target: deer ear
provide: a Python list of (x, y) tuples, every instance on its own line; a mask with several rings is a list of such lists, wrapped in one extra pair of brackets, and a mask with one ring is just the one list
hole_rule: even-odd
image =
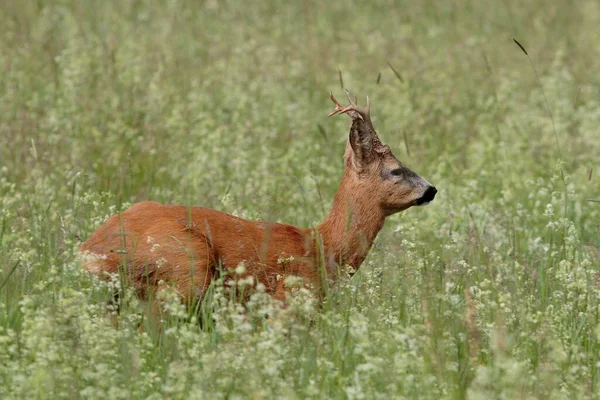
[(352, 124), (349, 135), (349, 142), (353, 152), (353, 163), (358, 167), (362, 167), (367, 165), (374, 159), (373, 148), (373, 138), (370, 132), (366, 127), (364, 121), (357, 119)]

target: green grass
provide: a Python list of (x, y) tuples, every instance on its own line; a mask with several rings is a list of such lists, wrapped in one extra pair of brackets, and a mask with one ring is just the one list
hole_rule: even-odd
[[(493, 1), (321, 2), (157, 1), (8, 1), (0, 4), (0, 384), (0, 398), (191, 399), (240, 398), (593, 399), (600, 391), (600, 203), (600, 165), (600, 46), (596, 34), (600, 19), (600, 7), (596, 1)], [(143, 316), (144, 306), (125, 288), (118, 329), (105, 308), (114, 284), (99, 283), (82, 271), (74, 255), (77, 248), (107, 217), (137, 201), (146, 200), (211, 207), (244, 217), (310, 226), (325, 218), (342, 172), (342, 156), (349, 126), (347, 118), (329, 118), (329, 90), (342, 97), (341, 83), (358, 95), (370, 95), (375, 128), (397, 156), (440, 190), (433, 204), (390, 218), (358, 275), (338, 286), (320, 311), (302, 290), (284, 312), (258, 292), (243, 314), (216, 284), (197, 320), (174, 299), (168, 299), (162, 336)], [(263, 317), (268, 312), (282, 315), (267, 322)], [(521, 41), (530, 59), (511, 40)]]

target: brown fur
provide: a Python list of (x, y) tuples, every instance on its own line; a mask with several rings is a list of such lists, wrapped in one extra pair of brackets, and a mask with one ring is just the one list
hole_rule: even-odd
[[(219, 267), (231, 271), (243, 263), (246, 268), (245, 275), (250, 275), (265, 286), (266, 291), (279, 300), (284, 300), (286, 291), (284, 277), (291, 275), (302, 277), (306, 284), (318, 288), (337, 278), (341, 267), (349, 266), (356, 270), (360, 267), (384, 223), (385, 217), (413, 206), (430, 185), (398, 161), (387, 147), (382, 144), (371, 125), (368, 111), (353, 109), (348, 112), (353, 121), (345, 154), (346, 167), (330, 213), (319, 226), (306, 229), (278, 223), (250, 221), (210, 209), (145, 202), (137, 203), (127, 210), (108, 219), (79, 249), (86, 255), (85, 266), (92, 273), (102, 276), (123, 272), (144, 297), (149, 290), (158, 290), (162, 284), (173, 285), (185, 300), (202, 299), (211, 281), (218, 273)], [(387, 175), (394, 169), (405, 171), (405, 178)], [(338, 108), (342, 106), (332, 97)]]

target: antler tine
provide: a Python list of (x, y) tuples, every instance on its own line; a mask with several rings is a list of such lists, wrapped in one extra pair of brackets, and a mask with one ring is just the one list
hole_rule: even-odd
[(356, 95), (353, 100), (349, 92), (346, 88), (346, 95), (350, 103), (350, 105), (342, 110), (343, 111), (339, 111), (343, 113), (350, 111), (355, 111), (361, 120), (370, 119), (370, 100), (367, 95), (367, 106), (364, 108), (358, 106)]
[(350, 106), (354, 106), (356, 107), (358, 106), (357, 102), (357, 98), (355, 95), (353, 100), (352, 97), (348, 89), (345, 89), (346, 96), (350, 104)]
[(334, 96), (332, 92), (330, 92), (330, 98), (335, 105), (335, 109), (327, 115), (330, 117), (339, 113), (344, 112), (345, 107), (340, 104)]

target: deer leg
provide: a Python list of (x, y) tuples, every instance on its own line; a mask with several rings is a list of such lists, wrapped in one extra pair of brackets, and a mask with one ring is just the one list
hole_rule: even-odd
[(201, 301), (204, 297), (214, 275), (214, 269), (211, 260), (197, 260), (187, 268), (182, 268), (174, 272), (175, 275), (174, 280), (176, 283), (176, 290), (181, 297), (183, 302), (189, 306), (193, 305), (197, 301)]

